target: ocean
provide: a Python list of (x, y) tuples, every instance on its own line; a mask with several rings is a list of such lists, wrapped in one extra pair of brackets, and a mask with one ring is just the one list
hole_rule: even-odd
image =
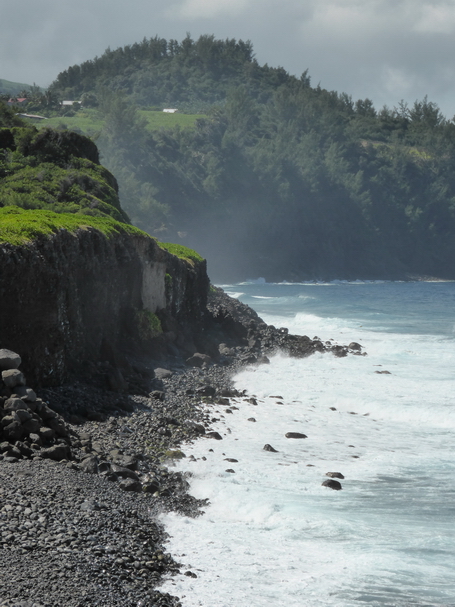
[[(169, 514), (162, 519), (170, 535), (168, 549), (183, 566), (181, 574), (169, 578), (161, 589), (180, 597), (184, 607), (362, 607), (455, 606), (455, 282), (352, 282), (268, 284), (261, 280), (224, 287), (227, 292), (253, 307), (267, 323), (288, 328), (290, 332), (342, 344), (360, 343), (367, 355), (337, 358), (330, 354), (318, 354), (305, 359), (292, 359), (277, 353), (268, 365), (248, 367), (235, 377), (235, 386), (257, 400), (256, 405), (243, 398), (231, 399), (230, 406), (207, 405), (214, 419), (213, 428), (223, 435), (223, 441), (203, 439), (182, 447), (188, 457), (177, 464), (179, 470), (192, 472), (191, 494), (211, 501), (197, 520)], [(329, 471), (342, 474), (342, 490), (336, 491), (321, 485)], [(286, 439), (287, 432), (305, 433), (306, 439)], [(263, 450), (265, 443), (274, 446), (276, 453)], [(197, 574), (196, 578), (183, 575), (187, 570)]]

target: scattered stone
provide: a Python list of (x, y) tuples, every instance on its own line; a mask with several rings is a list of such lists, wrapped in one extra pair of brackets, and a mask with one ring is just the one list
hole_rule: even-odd
[(341, 484), (337, 481), (332, 479), (328, 479), (328, 480), (323, 481), (322, 486), (324, 486), (330, 488), (334, 490), (341, 490), (342, 488)]
[(222, 440), (222, 437), (218, 432), (214, 431), (210, 431), (205, 434), (206, 437), (215, 439), (216, 440)]
[(345, 479), (343, 478), (345, 478), (343, 474), (339, 472), (328, 472), (327, 471), (326, 476), (333, 478)]
[(256, 419), (254, 417), (248, 418), (247, 422), (248, 421), (253, 422), (256, 422)]
[(287, 438), (294, 439), (302, 439), (307, 438), (307, 435), (301, 433), (295, 432), (289, 432), (285, 434), (286, 439)]
[(270, 444), (265, 444), (263, 448), (263, 450), (270, 452), (278, 452), (277, 450), (273, 448)]
[(229, 473), (234, 473), (236, 472), (232, 469), (226, 469), (226, 472)]
[(235, 463), (239, 461), (238, 460), (234, 458), (225, 458), (225, 461), (227, 461), (231, 463)]
[(362, 347), (359, 343), (355, 342), (351, 342), (348, 346), (348, 348), (352, 350), (359, 351), (363, 348)]

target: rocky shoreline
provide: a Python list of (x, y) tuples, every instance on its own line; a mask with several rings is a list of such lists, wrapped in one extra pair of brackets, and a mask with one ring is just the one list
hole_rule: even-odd
[[(112, 390), (114, 371), (107, 373), (102, 363), (89, 384), (77, 379), (67, 385), (37, 390), (37, 397), (22, 386), (3, 386), (1, 399), (2, 433), (0, 437), (0, 607), (179, 606), (179, 600), (157, 590), (162, 576), (179, 571), (195, 578), (194, 571), (184, 571), (166, 550), (166, 531), (156, 522), (159, 513), (172, 511), (191, 516), (202, 515), (206, 503), (188, 495), (189, 479), (173, 471), (169, 463), (184, 455), (180, 449), (182, 443), (205, 436), (205, 440), (217, 439), (209, 427), (213, 419), (200, 406), (201, 401), (229, 404), (229, 397), (240, 396), (232, 389), (231, 378), (244, 364), (267, 363), (270, 355), (281, 349), (293, 356), (306, 356), (316, 351), (329, 351), (338, 356), (361, 353), (361, 345), (342, 346), (306, 337), (288, 335), (286, 330), (265, 325), (253, 310), (214, 289), (209, 299), (206, 323), (203, 328), (205, 351), (186, 356), (184, 349), (179, 351), (173, 346), (158, 360), (136, 357), (130, 364), (130, 373), (118, 371), (119, 383), (126, 382), (128, 391)], [(100, 379), (107, 375), (111, 389), (107, 390)], [(11, 433), (13, 421), (17, 432)]]

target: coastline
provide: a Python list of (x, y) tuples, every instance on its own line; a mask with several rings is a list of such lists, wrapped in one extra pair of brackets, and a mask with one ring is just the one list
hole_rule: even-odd
[(331, 351), (335, 356), (360, 353), (353, 343), (348, 347), (288, 334), (287, 330), (266, 325), (252, 309), (227, 295), (220, 289), (213, 289), (208, 306), (207, 341), (218, 344), (217, 360), (197, 354), (185, 361), (184, 353), (155, 360), (145, 356), (134, 361), (129, 393), (115, 392), (79, 379), (67, 385), (39, 390), (38, 395), (65, 425), (70, 454), (59, 461), (45, 459), (41, 451), (31, 452), (8, 443), (1, 443), (0, 464), (1, 568), (0, 607), (88, 607), (92, 606), (120, 607), (179, 606), (179, 599), (156, 590), (164, 576), (180, 570), (180, 565), (165, 549), (167, 534), (156, 518), (163, 512), (176, 512), (193, 518), (202, 514), (206, 500), (197, 500), (188, 494), (189, 483), (184, 474), (173, 471), (167, 463), (180, 456), (183, 441), (194, 440), (211, 432), (211, 416), (198, 405), (202, 402), (226, 403), (228, 398), (240, 396), (232, 387), (232, 377), (247, 364), (267, 364), (269, 355), (281, 350), (301, 359), (315, 352)]

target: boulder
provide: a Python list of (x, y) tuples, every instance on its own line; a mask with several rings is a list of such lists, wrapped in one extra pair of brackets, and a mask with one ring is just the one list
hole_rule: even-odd
[(21, 357), (16, 353), (10, 350), (6, 349), (0, 349), (0, 370), (16, 369), (20, 366), (21, 362)]
[(216, 440), (222, 440), (222, 437), (218, 432), (214, 431), (210, 431), (205, 434), (206, 437), (215, 439)]
[(39, 452), (42, 458), (51, 459), (55, 461), (59, 461), (70, 458), (70, 451), (68, 445), (58, 444), (50, 447), (46, 449), (44, 449)]
[(28, 407), (26, 403), (20, 398), (14, 397), (10, 397), (12, 398), (7, 399), (4, 405), (4, 410), (7, 411), (28, 410)]
[(328, 480), (323, 481), (322, 486), (330, 488), (334, 490), (341, 490), (342, 488), (341, 484), (337, 481), (332, 479), (328, 479)]
[(2, 371), (2, 379), (5, 385), (9, 388), (14, 388), (17, 386), (25, 386), (25, 378), (22, 372), (17, 369), (10, 369)]
[(273, 448), (270, 444), (265, 444), (263, 448), (263, 450), (270, 452), (274, 452), (274, 453), (278, 452), (277, 450)]
[(326, 476), (333, 478), (345, 479), (343, 478), (345, 478), (343, 474), (339, 472), (328, 472), (327, 471)]
[(285, 434), (286, 439), (287, 438), (294, 439), (303, 439), (308, 437), (304, 434), (296, 432), (289, 432)]

